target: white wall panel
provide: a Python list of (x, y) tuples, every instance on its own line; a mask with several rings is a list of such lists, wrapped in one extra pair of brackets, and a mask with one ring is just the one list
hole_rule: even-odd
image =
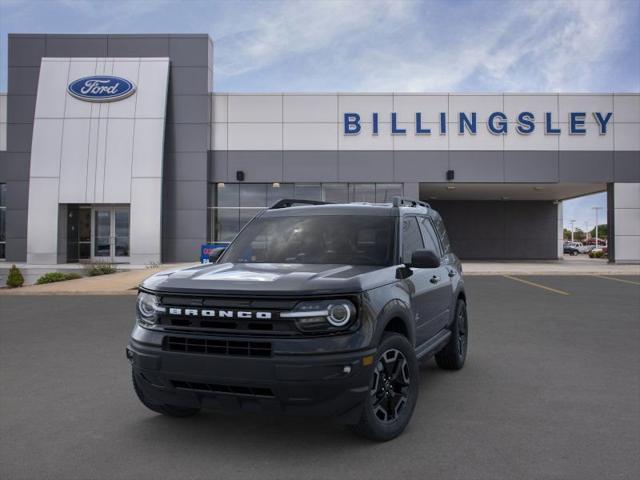
[(640, 150), (640, 123), (616, 123), (614, 127), (615, 129), (615, 143), (614, 141), (615, 150), (623, 151), (636, 150), (634, 151)]
[(543, 129), (543, 125), (536, 125), (536, 130), (532, 133), (527, 135), (519, 134), (516, 129), (517, 124), (508, 124), (509, 132), (504, 138), (504, 150), (551, 150), (555, 151), (558, 150), (559, 144), (559, 139), (557, 135), (545, 135)]
[(560, 123), (561, 133), (559, 136), (559, 149), (564, 150), (613, 150), (614, 144), (614, 126), (608, 125), (608, 133), (605, 135), (600, 135), (598, 125), (594, 123), (587, 123), (585, 126), (587, 133), (579, 135), (573, 135), (569, 134), (569, 125)]
[(133, 144), (133, 161), (131, 173), (131, 177), (162, 177), (164, 132), (165, 125), (163, 119), (138, 119), (135, 120)]
[[(104, 202), (104, 188), (105, 170), (107, 150), (107, 137), (108, 119), (100, 118), (98, 125), (97, 145), (95, 165), (95, 175), (94, 179), (95, 189), (93, 198), (87, 198), (87, 201), (91, 203), (100, 203)], [(105, 105), (101, 105), (102, 108)]]
[(30, 167), (31, 177), (58, 177), (60, 173), (60, 167), (61, 149), (63, 134), (63, 119), (47, 119), (39, 118), (34, 121), (32, 146)]
[(283, 127), (284, 150), (337, 150), (338, 146), (338, 123), (285, 123)]
[(560, 122), (567, 123), (569, 120), (569, 112), (584, 112), (588, 114), (585, 117), (586, 123), (597, 124), (592, 112), (601, 112), (604, 116), (608, 112), (614, 112), (613, 107), (613, 95), (600, 95), (586, 94), (580, 95), (576, 94), (570, 95), (565, 95), (561, 94), (559, 97), (559, 114)]
[(640, 94), (627, 95), (619, 94), (615, 94), (613, 98), (614, 106), (614, 120), (616, 123), (621, 122), (633, 122), (640, 123)]
[(616, 183), (614, 186), (614, 208), (640, 208), (640, 183)]
[(43, 58), (42, 60), (38, 85), (35, 118), (62, 118), (65, 114), (65, 105), (66, 99), (70, 96), (65, 93), (67, 88), (69, 67), (70, 61), (62, 59), (53, 59)]
[(256, 122), (260, 123), (271, 122), (282, 122), (282, 94), (276, 94), (268, 95), (228, 95), (228, 122)]
[(372, 124), (362, 124), (362, 129), (360, 133), (355, 135), (343, 135), (341, 131), (338, 140), (338, 148), (341, 150), (393, 150), (393, 138), (391, 134), (391, 125), (387, 123), (381, 123), (379, 126), (379, 135), (372, 135)]
[(228, 126), (228, 146), (229, 150), (282, 150), (282, 123), (230, 123)]
[[(83, 77), (94, 75), (96, 71), (97, 59), (92, 58), (82, 60), (76, 59), (72, 59), (70, 63), (67, 84)], [(92, 114), (92, 110), (98, 106), (93, 103), (80, 100), (67, 94), (66, 105), (66, 111), (65, 116), (68, 118), (89, 118)]]
[(542, 95), (522, 95), (504, 94), (504, 108), (503, 112), (507, 115), (509, 121), (515, 123), (520, 112), (530, 112), (534, 114), (536, 123), (545, 123), (545, 112), (551, 112), (554, 119), (558, 119), (558, 94)]
[(85, 202), (93, 202), (95, 198), (96, 184), (95, 180), (96, 178), (97, 158), (98, 152), (99, 127), (101, 122), (102, 121), (98, 119), (91, 119), (89, 122), (88, 149), (86, 183), (86, 193)]
[(439, 123), (422, 123), (423, 129), (431, 129), (432, 134), (425, 134), (415, 135), (415, 123), (400, 123), (398, 127), (407, 130), (407, 135), (393, 135), (394, 150), (448, 150), (449, 141), (448, 136), (439, 134)]
[[(407, 122), (414, 123), (416, 112), (421, 112), (421, 123), (435, 122), (439, 122), (440, 116), (440, 112), (448, 113), (448, 95), (428, 95), (406, 94), (395, 94), (393, 97), (393, 109), (397, 114), (398, 121), (402, 123)], [(385, 121), (391, 121), (388, 117)]]
[(212, 150), (227, 150), (227, 146), (228, 124), (224, 123), (211, 123), (211, 130)]
[(6, 94), (1, 94), (0, 92), (0, 123), (6, 123), (7, 121), (7, 98)]
[(32, 263), (56, 263), (57, 256), (58, 208), (57, 196), (59, 187), (57, 178), (31, 178), (30, 183), (27, 234), (27, 262)]
[(351, 95), (347, 94), (340, 94), (338, 97), (338, 123), (342, 125), (344, 121), (344, 113), (359, 113), (361, 117), (361, 122), (366, 123), (372, 122), (372, 112), (379, 112), (379, 122), (388, 123), (391, 121), (390, 115), (393, 110), (393, 96), (390, 94)]
[(157, 59), (153, 61), (146, 61), (144, 60), (140, 62), (137, 92), (131, 98), (137, 98), (136, 109), (136, 118), (165, 118), (166, 108), (167, 85), (169, 70), (169, 66), (168, 59)]
[(622, 236), (634, 236), (638, 237), (638, 241), (640, 241), (640, 204), (638, 204), (637, 208), (619, 209), (615, 209), (615, 234)]
[[(62, 146), (60, 160), (60, 196), (56, 191), (56, 196), (48, 201), (64, 203), (83, 203), (88, 201), (86, 185), (91, 184), (93, 190), (96, 176), (87, 176), (87, 165), (89, 149), (91, 119), (66, 119), (62, 139)], [(30, 186), (30, 191), (34, 189), (34, 186)]]
[(7, 148), (7, 124), (5, 123), (0, 123), (0, 151), (5, 151)]
[(310, 123), (314, 122), (335, 123), (336, 121), (338, 105), (338, 98), (337, 94), (316, 95), (302, 95), (288, 94), (283, 96), (283, 116), (284, 122)]
[(449, 148), (452, 150), (503, 150), (504, 140), (504, 135), (495, 135), (490, 133), (486, 123), (477, 123), (477, 132), (474, 136), (466, 131), (464, 135), (458, 134), (458, 124), (449, 123)]
[(497, 95), (473, 95), (451, 94), (449, 97), (449, 120), (457, 122), (459, 117), (459, 112), (467, 113), (476, 112), (478, 117), (478, 122), (485, 122), (490, 114), (497, 111), (503, 111), (503, 97), (501, 94)]
[(142, 264), (159, 261), (161, 253), (161, 204), (159, 200), (162, 195), (162, 178), (134, 178), (131, 182), (130, 237), (130, 250), (132, 263)]
[[(109, 118), (132, 118), (136, 113), (136, 104), (139, 97), (134, 94), (124, 99), (114, 102), (109, 102)], [(112, 75), (125, 78), (131, 81), (137, 86), (139, 82), (138, 78), (141, 61), (118, 61), (113, 64)]]
[(212, 117), (211, 121), (215, 123), (227, 122), (228, 120), (227, 110), (228, 106), (228, 95), (219, 95), (215, 94), (211, 96), (212, 106)]
[(130, 203), (130, 185), (132, 173), (134, 119), (125, 119), (113, 118), (108, 121), (105, 154), (104, 177), (104, 189), (102, 199), (98, 198), (98, 202), (107, 203)]

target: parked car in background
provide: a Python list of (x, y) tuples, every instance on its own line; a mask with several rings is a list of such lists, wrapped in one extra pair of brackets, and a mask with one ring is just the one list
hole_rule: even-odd
[(581, 253), (580, 248), (583, 248), (583, 245), (579, 242), (565, 242), (563, 245), (563, 250), (564, 254), (568, 254), (573, 256), (577, 256)]

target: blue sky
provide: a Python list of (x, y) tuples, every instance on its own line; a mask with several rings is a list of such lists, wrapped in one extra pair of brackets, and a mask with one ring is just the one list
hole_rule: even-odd
[[(6, 91), (7, 55), (7, 36), (8, 32), (63, 33), (122, 33), (187, 32), (208, 33), (214, 40), (214, 90), (219, 91), (402, 91), (457, 92), (547, 91), (582, 92), (640, 92), (640, 0), (466, 1), (337, 0), (319, 1), (297, 1), (111, 0), (0, 0), (0, 91)], [(592, 205), (606, 206), (605, 195), (566, 201), (565, 219), (575, 218), (581, 226), (593, 216)]]

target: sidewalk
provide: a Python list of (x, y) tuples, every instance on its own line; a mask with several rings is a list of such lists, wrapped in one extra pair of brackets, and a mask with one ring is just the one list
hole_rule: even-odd
[(167, 264), (151, 268), (138, 268), (111, 274), (65, 281), (41, 285), (31, 285), (13, 289), (0, 288), (0, 296), (5, 295), (110, 295), (135, 294), (137, 286), (146, 278), (160, 271), (189, 266), (191, 264)]
[[(605, 260), (601, 259), (577, 258), (570, 257), (564, 260), (555, 261), (507, 262), (473, 261), (463, 262), (463, 271), (465, 276), (520, 275), (635, 275), (640, 276), (640, 265), (622, 265), (610, 264)], [(110, 295), (135, 294), (137, 285), (148, 276), (163, 270), (185, 267), (192, 264), (166, 264), (157, 267), (149, 268), (139, 268), (108, 275), (84, 278), (42, 285), (32, 285), (14, 289), (0, 288), (0, 295)]]

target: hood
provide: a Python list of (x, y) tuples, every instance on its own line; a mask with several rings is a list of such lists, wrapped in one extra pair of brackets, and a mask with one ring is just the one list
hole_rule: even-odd
[(140, 286), (153, 291), (177, 293), (275, 295), (291, 296), (300, 295), (319, 295), (339, 293), (357, 293), (395, 281), (395, 273), (396, 267), (302, 264), (242, 263), (222, 263), (196, 266), (182, 269), (161, 272), (147, 278)]

